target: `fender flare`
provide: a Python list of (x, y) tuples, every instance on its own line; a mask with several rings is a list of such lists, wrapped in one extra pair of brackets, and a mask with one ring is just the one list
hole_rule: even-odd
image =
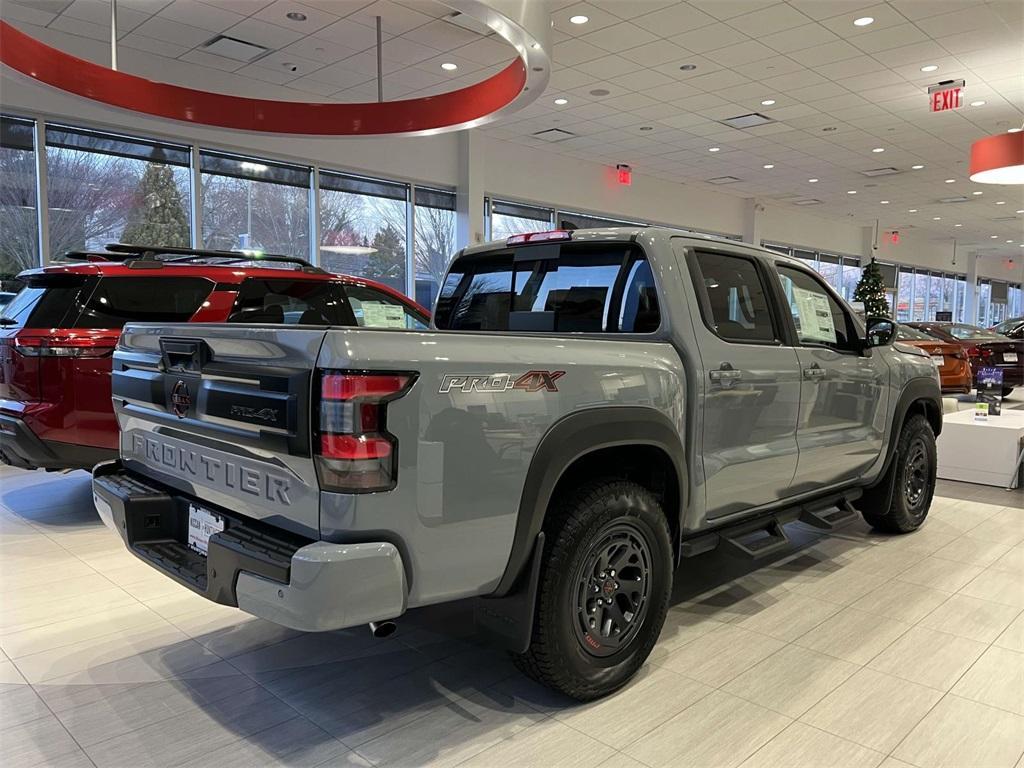
[(686, 505), (687, 474), (681, 437), (675, 425), (660, 411), (644, 406), (610, 406), (585, 409), (568, 414), (555, 422), (541, 438), (534, 453), (526, 476), (520, 501), (512, 547), (504, 572), (491, 597), (503, 597), (513, 590), (529, 562), (538, 536), (542, 529), (549, 503), (559, 480), (570, 466), (585, 455), (602, 449), (633, 445), (645, 445), (661, 449), (673, 464), (678, 484), (679, 510), (664, 510), (678, 518)]
[(910, 380), (906, 383), (901, 392), (893, 412), (891, 430), (887, 442), (884, 462), (877, 478), (869, 487), (874, 487), (884, 481), (894, 458), (900, 430), (910, 410), (918, 402), (930, 402), (934, 408), (938, 418), (938, 426), (935, 430), (936, 438), (941, 432), (942, 415), (943, 413), (941, 391), (938, 382), (931, 378), (918, 377)]

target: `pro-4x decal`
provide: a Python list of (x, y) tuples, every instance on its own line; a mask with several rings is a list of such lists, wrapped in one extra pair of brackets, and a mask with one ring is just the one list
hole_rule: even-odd
[(558, 392), (556, 381), (565, 375), (565, 371), (531, 370), (518, 376), (506, 373), (482, 374), (445, 374), (442, 378), (438, 393), (444, 394), (454, 391), (488, 393), (497, 393), (513, 390), (523, 390), (527, 392)]

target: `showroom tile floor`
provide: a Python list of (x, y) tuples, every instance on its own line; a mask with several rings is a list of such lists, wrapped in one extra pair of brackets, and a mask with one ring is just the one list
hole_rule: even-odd
[(665, 632), (648, 665), (627, 690), (587, 707), (567, 701), (521, 677), (502, 654), (474, 644), (464, 605), (425, 610), (408, 615), (393, 638), (374, 641), (364, 628), (318, 635), (293, 632), (204, 601), (132, 558), (92, 511), (87, 474), (51, 475), (2, 469), (0, 479), (0, 764), (116, 767), (315, 765), (563, 766), (885, 766), (1024, 767), (1024, 492), (942, 482), (928, 523), (911, 537), (880, 537), (858, 522), (827, 538), (795, 524), (792, 553), (768, 565), (751, 565), (712, 552), (683, 564)]

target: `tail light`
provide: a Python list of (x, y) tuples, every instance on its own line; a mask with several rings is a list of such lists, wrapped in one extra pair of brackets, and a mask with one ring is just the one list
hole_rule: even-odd
[(567, 241), (572, 239), (572, 232), (569, 230), (553, 230), (549, 231), (526, 233), (509, 236), (506, 240), (506, 246), (521, 245), (544, 242), (563, 241)]
[(49, 337), (27, 337), (14, 339), (14, 349), (22, 355), (29, 357), (97, 358), (108, 356), (112, 354), (114, 347), (112, 340), (72, 335), (56, 335)]
[(967, 347), (966, 353), (969, 359), (975, 359), (982, 361), (990, 359), (993, 354), (992, 350), (988, 348), (975, 346)]
[(320, 376), (319, 428), (316, 447), (318, 472), (321, 485), (326, 490), (355, 493), (385, 491), (394, 488), (397, 482), (397, 438), (387, 431), (387, 407), (389, 403), (405, 395), (415, 381), (416, 373), (360, 373), (325, 371)]

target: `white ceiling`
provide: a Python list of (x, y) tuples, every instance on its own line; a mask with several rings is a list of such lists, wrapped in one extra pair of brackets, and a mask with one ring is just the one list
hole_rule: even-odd
[[(707, 189), (791, 205), (794, 199), (821, 199), (804, 211), (846, 217), (887, 230), (921, 230), (948, 249), (948, 241), (1020, 258), (1024, 229), (1024, 188), (973, 184), (968, 179), (968, 155), (972, 141), (1024, 123), (1024, 2), (1020, 0), (895, 0), (886, 3), (867, 0), (592, 0), (584, 2), (553, 1), (554, 66), (548, 92), (529, 107), (483, 130), (493, 136), (609, 164), (630, 163), (636, 176), (650, 175), (698, 187), (707, 179), (731, 175), (742, 181)], [(929, 113), (926, 86), (948, 79), (966, 79), (966, 104), (956, 112)], [(757, 111), (778, 122), (758, 128), (736, 131), (718, 120)], [(553, 145), (531, 135), (554, 126), (579, 135)], [(869, 178), (859, 172), (888, 165), (902, 171), (896, 176)], [(968, 196), (967, 203), (941, 204), (939, 197)], [(582, 26), (567, 21), (574, 14), (590, 17)], [(875, 20), (861, 28), (851, 22), (866, 15)], [(935, 64), (939, 70), (923, 74), (920, 67)], [(697, 64), (695, 71), (680, 71), (681, 64)], [(555, 98), (569, 99), (565, 106), (555, 106)]]
[[(443, 20), (455, 12), (436, 0), (211, 0), (118, 0), (119, 69), (167, 82), (240, 95), (303, 101), (373, 101), (377, 99), (376, 16), (382, 17), (384, 99), (389, 100), (440, 93), (473, 84), (500, 70), (516, 57), (515, 51), (497, 35), (483, 35)], [(110, 0), (3, 0), (1, 16), (35, 38), (99, 63), (109, 64)], [(272, 50), (251, 64), (207, 53), (202, 46), (219, 34), (263, 46)], [(458, 65), (454, 72), (441, 69), (442, 62)], [(306, 20), (290, 20), (288, 13), (305, 14)]]
[[(740, 182), (706, 188), (789, 206), (808, 198), (822, 201), (805, 210), (903, 232), (918, 230), (945, 249), (954, 236), (961, 246), (1019, 258), (1024, 229), (1024, 188), (972, 184), (967, 178), (969, 147), (974, 140), (1024, 123), (1024, 0), (595, 0), (552, 0), (555, 64), (547, 93), (529, 107), (481, 130), (499, 138), (608, 164), (629, 163), (635, 172), (701, 188), (711, 178), (734, 175)], [(509, 63), (515, 52), (496, 36), (484, 37), (441, 20), (452, 9), (432, 0), (118, 0), (121, 69), (156, 79), (260, 98), (359, 101), (376, 99), (375, 15), (383, 16), (385, 99), (434, 94), (479, 81)], [(48, 43), (103, 64), (109, 61), (109, 2), (105, 0), (4, 0), (0, 16)], [(219, 32), (274, 49), (256, 63), (243, 65), (196, 49)], [(929, 113), (926, 86), (950, 78), (966, 80), (966, 104), (960, 111)], [(748, 130), (735, 130), (717, 121), (758, 110), (777, 122)], [(532, 137), (535, 132), (557, 127), (577, 135), (556, 145)], [(869, 178), (859, 172), (888, 165), (899, 169), (897, 175)], [(942, 204), (940, 197), (967, 196), (968, 202)], [(853, 26), (854, 18), (873, 16), (869, 26)], [(307, 14), (301, 23), (286, 18), (292, 10)], [(569, 23), (574, 14), (590, 17), (585, 25)], [(440, 69), (441, 62), (457, 63), (453, 74)], [(921, 73), (924, 65), (938, 65), (938, 71)]]

